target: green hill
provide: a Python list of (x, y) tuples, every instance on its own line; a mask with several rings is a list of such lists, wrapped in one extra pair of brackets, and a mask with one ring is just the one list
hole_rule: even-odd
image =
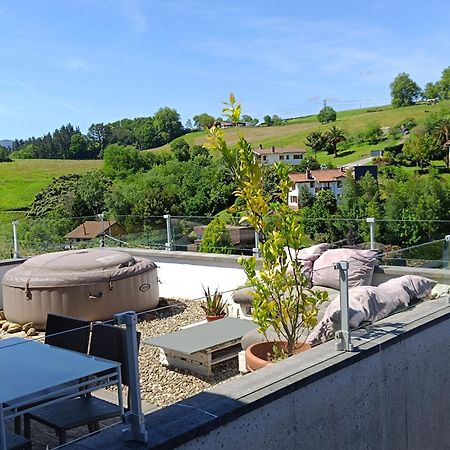
[[(263, 126), (224, 129), (225, 138), (228, 144), (234, 144), (240, 135), (244, 136), (248, 141), (256, 146), (260, 144), (266, 147), (274, 146), (283, 147), (305, 147), (304, 141), (308, 133), (314, 130), (324, 130), (334, 125), (344, 130), (348, 136), (365, 129), (369, 124), (376, 123), (383, 127), (393, 127), (397, 126), (407, 119), (413, 118), (419, 127), (424, 124), (427, 117), (431, 114), (450, 110), (450, 101), (443, 101), (436, 105), (419, 104), (408, 107), (394, 108), (390, 105), (384, 106), (343, 111), (337, 112), (337, 120), (331, 124), (321, 125), (318, 121), (316, 116), (311, 116), (288, 120), (284, 125), (267, 127)], [(318, 154), (319, 162), (324, 163), (330, 162), (335, 165), (344, 165), (369, 156), (371, 150), (382, 148), (395, 142), (387, 140), (375, 145), (361, 144), (350, 145), (337, 157), (322, 152)], [(190, 144), (200, 145), (205, 143), (207, 133), (203, 131), (186, 134), (183, 138)], [(166, 145), (153, 150), (169, 149), (171, 145)]]

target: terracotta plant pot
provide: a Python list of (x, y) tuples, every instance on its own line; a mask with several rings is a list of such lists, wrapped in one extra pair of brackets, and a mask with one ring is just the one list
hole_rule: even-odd
[[(273, 346), (276, 345), (286, 350), (287, 345), (286, 342), (280, 342), (266, 341), (264, 342), (260, 342), (250, 345), (245, 351), (246, 363), (248, 371), (254, 371), (267, 366), (274, 364), (270, 361), (270, 357), (273, 352)], [(311, 345), (307, 343), (303, 343), (303, 345), (299, 346), (294, 352), (294, 354), (298, 354), (311, 348)]]
[(225, 317), (225, 315), (210, 315), (206, 316), (206, 318), (207, 322), (211, 322), (216, 320), (221, 319)]

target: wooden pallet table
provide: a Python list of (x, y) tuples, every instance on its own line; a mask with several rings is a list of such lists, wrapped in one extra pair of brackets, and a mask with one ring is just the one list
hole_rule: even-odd
[(146, 338), (143, 343), (161, 348), (161, 362), (170, 366), (189, 370), (204, 376), (210, 376), (215, 365), (221, 362), (236, 358), (241, 349), (240, 342), (243, 335), (257, 327), (252, 321), (226, 317), (226, 318), (180, 330), (166, 335), (150, 338)]

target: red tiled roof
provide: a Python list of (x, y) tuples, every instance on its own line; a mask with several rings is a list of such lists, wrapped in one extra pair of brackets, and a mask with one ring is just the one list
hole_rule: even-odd
[(306, 173), (291, 173), (293, 174), (289, 174), (289, 176), (292, 181), (296, 183), (301, 183), (306, 182), (313, 181), (312, 179), (308, 179), (306, 175)]
[(344, 178), (346, 175), (346, 173), (340, 169), (329, 169), (325, 170), (314, 170), (310, 171), (309, 178), (306, 173), (294, 173), (289, 175), (291, 180), (296, 183), (303, 183), (316, 181), (321, 183), (326, 182), (330, 182), (335, 181), (339, 178)]
[(345, 172), (339, 169), (330, 169), (326, 170), (319, 170), (311, 171), (312, 176), (319, 182), (329, 182), (334, 181), (338, 178), (343, 178), (347, 175), (346, 174)]

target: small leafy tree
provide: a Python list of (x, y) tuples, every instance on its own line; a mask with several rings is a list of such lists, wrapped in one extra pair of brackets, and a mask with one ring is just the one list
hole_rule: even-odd
[(394, 107), (400, 107), (409, 106), (413, 104), (421, 95), (421, 90), (419, 86), (410, 78), (409, 74), (403, 72), (397, 75), (396, 77), (390, 85), (391, 93), (391, 102)]
[(215, 217), (208, 225), (205, 230), (203, 238), (199, 247), (199, 252), (209, 253), (230, 254), (232, 251), (232, 243), (229, 235), (226, 229), (225, 223), (219, 217)]
[[(318, 305), (327, 297), (325, 293), (312, 291), (309, 287), (309, 281), (302, 272), (302, 263), (296, 259), (296, 254), (304, 241), (298, 215), (287, 206), (287, 198), (289, 189), (292, 184), (289, 177), (289, 168), (282, 164), (276, 164), (275, 169), (279, 178), (279, 194), (280, 202), (269, 202), (265, 196), (261, 174), (262, 170), (261, 163), (254, 158), (252, 147), (241, 135), (236, 146), (229, 148), (226, 142), (222, 130), (214, 128), (210, 130), (209, 146), (222, 154), (231, 175), (237, 186), (236, 195), (243, 203), (244, 214), (241, 220), (250, 223), (261, 237), (260, 248), (262, 260), (262, 267), (258, 272), (255, 257), (241, 258), (240, 262), (254, 291), (253, 308), (253, 319), (258, 326), (261, 333), (265, 333), (272, 326), (280, 340), (287, 340), (287, 354), (292, 355), (304, 330), (313, 327), (317, 322)], [(234, 96), (230, 96), (230, 100), (225, 111), (232, 121), (236, 122), (239, 117), (240, 107), (235, 101)], [(290, 258), (286, 258), (285, 248), (288, 248)]]
[(332, 122), (336, 121), (337, 115), (336, 111), (330, 106), (326, 105), (319, 111), (318, 118), (319, 122), (323, 124)]
[(316, 159), (317, 157), (317, 152), (324, 150), (325, 150), (328, 144), (325, 134), (319, 131), (311, 131), (306, 137), (304, 142), (306, 146), (310, 147), (313, 151), (315, 156)]

